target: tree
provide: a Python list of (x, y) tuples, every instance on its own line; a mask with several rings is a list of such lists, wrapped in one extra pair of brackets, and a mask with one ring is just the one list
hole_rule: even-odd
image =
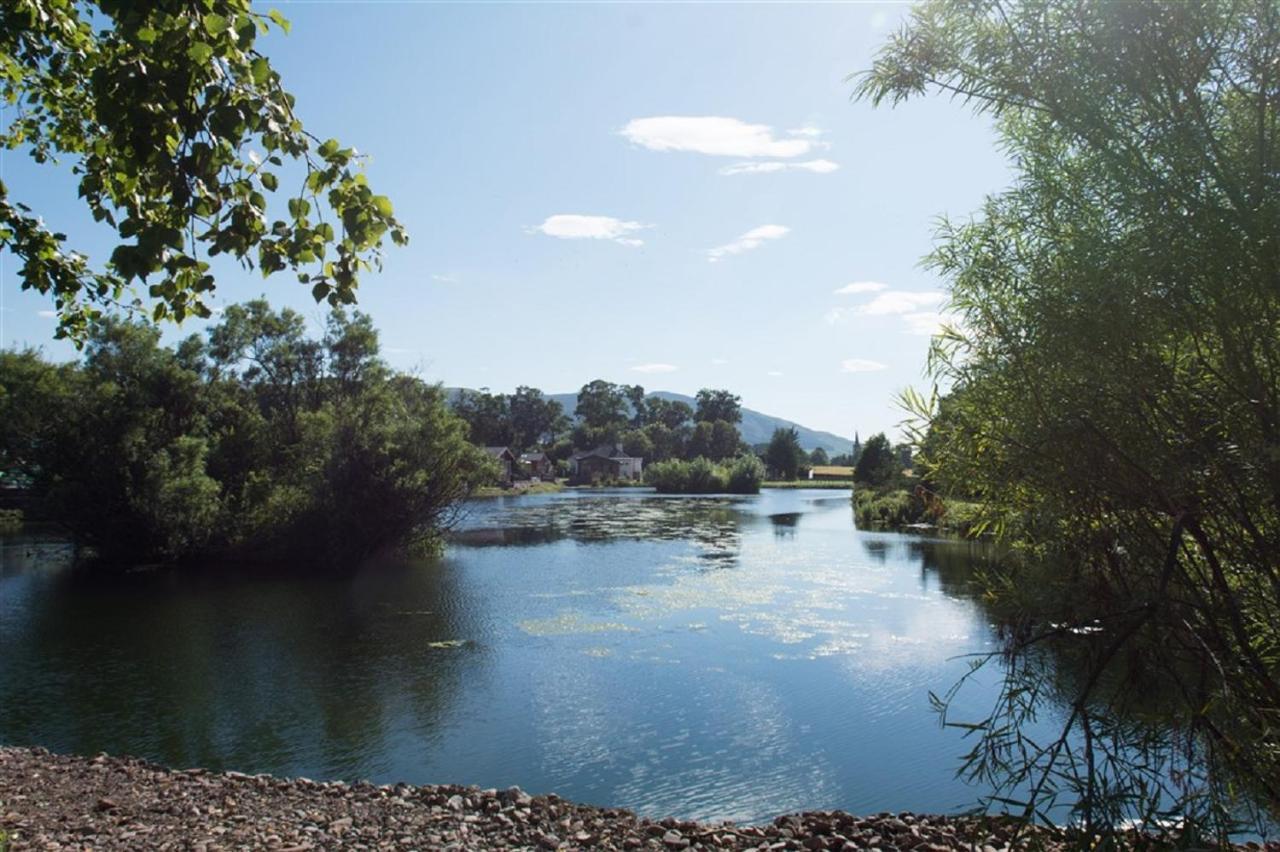
[[(360, 273), (380, 264), (379, 250), (386, 235), (397, 245), (408, 241), (387, 197), (375, 194), (365, 181), (360, 157), (333, 138), (323, 141), (304, 129), (277, 72), (256, 47), (257, 36), (273, 26), (287, 32), (289, 24), (278, 12), (255, 13), (249, 0), (36, 2), (19, 0), (0, 7), (0, 96), (14, 108), (12, 121), (0, 130), (0, 147), (26, 150), (37, 163), (70, 162), (93, 219), (114, 228), (121, 240), (105, 263), (95, 268), (87, 257), (66, 247), (66, 236), (46, 229), (38, 214), (12, 198), (0, 182), (0, 245), (21, 259), (21, 286), (52, 297), (60, 318), (57, 336), (82, 341), (103, 307), (128, 300), (132, 283), (143, 284), (155, 319), (212, 315), (206, 301), (216, 284), (206, 257), (224, 253), (266, 275), (290, 269), (318, 300), (334, 306), (354, 302)], [(302, 166), (301, 188), (287, 199), (288, 216), (272, 215), (266, 196), (276, 192), (289, 161)]]
[(645, 401), (645, 389), (639, 385), (624, 386), (623, 391), (629, 404), (631, 413), (630, 425), (634, 428), (640, 428), (644, 426), (647, 420), (648, 410)]
[[(943, 224), (930, 265), (948, 281), (955, 322), (935, 342), (930, 366), (950, 405), (911, 393), (904, 400), (922, 418), (913, 438), (927, 447), (923, 471), (930, 480), (971, 493), (985, 506), (980, 528), (1018, 544), (1033, 559), (1012, 563), (985, 591), (1021, 613), (1002, 658), (1012, 677), (999, 708), (976, 728), (984, 738), (969, 765), (970, 774), (993, 783), (997, 796), (1029, 789), (1028, 816), (1064, 787), (1080, 793), (1075, 815), (1087, 832), (1170, 808), (1226, 837), (1230, 815), (1244, 812), (1234, 792), (1280, 815), (1280, 660), (1280, 403), (1280, 249), (1280, 138), (1278, 134), (1280, 9), (1274, 2), (1105, 4), (933, 0), (915, 9), (911, 23), (893, 37), (859, 87), (874, 102), (897, 102), (929, 90), (958, 96), (992, 119), (1015, 172), (1013, 186), (989, 199), (973, 220)], [(1070, 642), (1087, 661), (1084, 674), (1061, 699), (1067, 709), (1061, 735), (1033, 748), (1016, 722), (1030, 712), (1028, 696), (1054, 693), (1053, 679), (1030, 661), (1050, 641)], [(1123, 713), (1151, 693), (1164, 695), (1160, 727)], [(1160, 773), (1176, 755), (1190, 755), (1184, 777), (1205, 780), (1170, 790)], [(1105, 625), (1103, 643), (1092, 646), (1071, 630), (1081, 624)]]
[(693, 409), (685, 402), (668, 400), (655, 396), (647, 399), (647, 423), (661, 423), (670, 430), (678, 430), (688, 425), (693, 420)]
[(657, 461), (683, 458), (686, 438), (682, 431), (677, 431), (660, 422), (652, 422), (643, 428), (643, 432), (650, 442), (651, 454), (648, 458)]
[(507, 397), (502, 394), (492, 394), (486, 387), (476, 391), (461, 389), (453, 401), (454, 412), (468, 425), (469, 439), (478, 446), (510, 446), (516, 436)]
[(575, 414), (586, 426), (596, 429), (621, 426), (627, 422), (628, 399), (624, 387), (598, 379), (583, 386), (578, 394)]
[(621, 443), (624, 451), (630, 456), (648, 460), (654, 460), (654, 445), (644, 430), (634, 429), (623, 434)]
[(775, 428), (765, 454), (765, 463), (773, 475), (788, 481), (794, 480), (805, 455), (800, 445), (797, 429), (793, 428)]
[(512, 443), (518, 451), (522, 451), (544, 440), (553, 444), (556, 433), (562, 431), (563, 409), (559, 401), (547, 399), (539, 389), (520, 385), (508, 399), (508, 407), (513, 435)]
[(333, 564), (348, 563), (381, 548), (433, 540), (472, 485), (486, 478), (487, 458), (464, 440), (465, 424), (446, 409), (441, 389), (393, 372), (378, 358), (376, 335), (362, 315), (337, 314), (319, 342), (298, 334), (297, 314), (254, 303), (231, 310), (207, 334), (207, 346), (189, 337), (175, 349), (161, 346), (158, 328), (114, 317), (92, 325), (80, 364), (49, 365), (32, 353), (0, 353), (0, 465), (23, 473), (47, 498), (43, 509), (104, 558), (125, 561), (182, 559), (213, 554), (314, 559)]
[(877, 433), (868, 439), (863, 448), (854, 470), (854, 481), (876, 489), (890, 484), (897, 478), (901, 470), (898, 456), (883, 433)]
[(695, 421), (704, 422), (724, 421), (734, 425), (742, 420), (740, 397), (724, 390), (703, 389), (698, 391), (696, 398), (697, 407), (694, 416)]
[(829, 458), (825, 449), (821, 447), (817, 447), (809, 454), (809, 460), (811, 464), (816, 466), (829, 464)]

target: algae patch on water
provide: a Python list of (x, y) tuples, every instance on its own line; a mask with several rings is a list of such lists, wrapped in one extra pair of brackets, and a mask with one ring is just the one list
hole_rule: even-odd
[(573, 611), (564, 611), (557, 615), (549, 618), (524, 620), (518, 623), (518, 627), (528, 635), (540, 637), (608, 632), (634, 632), (635, 628), (616, 622), (592, 621), (583, 617), (581, 613)]

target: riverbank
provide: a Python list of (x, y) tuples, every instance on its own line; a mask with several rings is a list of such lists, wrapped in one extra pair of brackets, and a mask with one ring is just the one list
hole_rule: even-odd
[[(172, 770), (132, 758), (62, 756), (44, 749), (0, 748), (0, 831), (12, 850), (59, 848), (133, 849), (166, 847), (201, 850), (239, 848), (304, 850), (336, 848), (393, 849), (595, 849), (618, 850), (747, 849), (804, 850), (908, 849), (938, 852), (955, 849), (1008, 850), (1030, 843), (1045, 849), (1061, 848), (1043, 834), (1015, 839), (1012, 825), (1001, 820), (884, 814), (862, 818), (839, 812), (817, 812), (779, 818), (769, 825), (752, 826), (638, 818), (629, 811), (570, 803), (555, 796), (531, 796), (516, 788), (499, 791), (472, 787), (351, 784), (192, 770)], [(1280, 852), (1280, 843), (1265, 848)]]
[(566, 486), (559, 482), (536, 482), (521, 480), (513, 483), (511, 487), (505, 488), (494, 486), (483, 486), (476, 489), (470, 496), (476, 498), (506, 497), (539, 494), (556, 493), (564, 490)]

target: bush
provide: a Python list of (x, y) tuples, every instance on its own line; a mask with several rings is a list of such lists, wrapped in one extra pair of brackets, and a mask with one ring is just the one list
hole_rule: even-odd
[(763, 464), (753, 456), (744, 456), (734, 460), (728, 467), (718, 465), (704, 457), (698, 457), (690, 461), (672, 460), (650, 464), (645, 471), (645, 481), (659, 492), (677, 494), (758, 493), (764, 474)]
[(753, 454), (747, 454), (735, 459), (729, 469), (728, 482), (728, 491), (732, 493), (745, 494), (753, 494), (758, 493), (765, 476), (765, 467), (759, 458)]

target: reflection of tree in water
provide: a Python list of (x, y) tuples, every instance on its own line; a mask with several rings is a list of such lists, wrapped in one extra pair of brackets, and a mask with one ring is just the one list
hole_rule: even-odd
[(555, 501), (505, 508), (489, 516), (471, 517), (469, 525), (453, 533), (449, 539), (454, 544), (473, 547), (498, 546), (527, 546), (567, 540), (585, 544), (630, 540), (689, 541), (699, 546), (699, 558), (714, 565), (727, 567), (736, 563), (741, 546), (741, 526), (758, 521), (756, 516), (738, 510), (736, 499), (717, 497), (644, 497), (620, 496)]
[(773, 513), (767, 517), (772, 525), (773, 532), (776, 538), (793, 538), (803, 513), (799, 512)]
[[(965, 757), (965, 775), (993, 791), (986, 803), (1001, 808), (1027, 803), (1058, 821), (1077, 820), (1097, 825), (1120, 825), (1130, 821), (1151, 825), (1170, 818), (1187, 818), (1220, 832), (1234, 824), (1238, 830), (1259, 830), (1269, 825), (1260, 805), (1276, 796), (1265, 780), (1238, 777), (1225, 767), (1220, 750), (1247, 747), (1232, 736), (1232, 723), (1208, 700), (1194, 719), (1170, 710), (1186, 705), (1186, 693), (1209, 681), (1202, 670), (1200, 649), (1182, 647), (1173, 632), (1150, 624), (1132, 633), (1124, 629), (1124, 615), (1096, 617), (1116, 609), (1093, 590), (1073, 581), (1073, 573), (1060, 565), (1019, 563), (1017, 573), (1002, 570), (999, 550), (978, 542), (920, 539), (863, 541), (868, 553), (883, 561), (890, 547), (907, 547), (919, 554), (922, 573), (936, 577), (946, 595), (973, 599), (996, 629), (1002, 647), (985, 661), (999, 664), (1004, 672), (1002, 688), (987, 718), (945, 717), (947, 721), (977, 726), (978, 745)], [(940, 701), (939, 710), (964, 687), (961, 681)]]
[(359, 778), (384, 773), (396, 714), (409, 713), (417, 730), (438, 730), (463, 677), (483, 660), (479, 646), (441, 647), (441, 643), (472, 637), (477, 627), (465, 623), (474, 607), (456, 605), (457, 592), (450, 571), (383, 565), (346, 575), (266, 575), (225, 570), (148, 573), (105, 578), (90, 572), (43, 572), (9, 582), (30, 583), (19, 621), (0, 620), (0, 695), (0, 742), (37, 744), (86, 755), (101, 751), (140, 755), (172, 765)]

